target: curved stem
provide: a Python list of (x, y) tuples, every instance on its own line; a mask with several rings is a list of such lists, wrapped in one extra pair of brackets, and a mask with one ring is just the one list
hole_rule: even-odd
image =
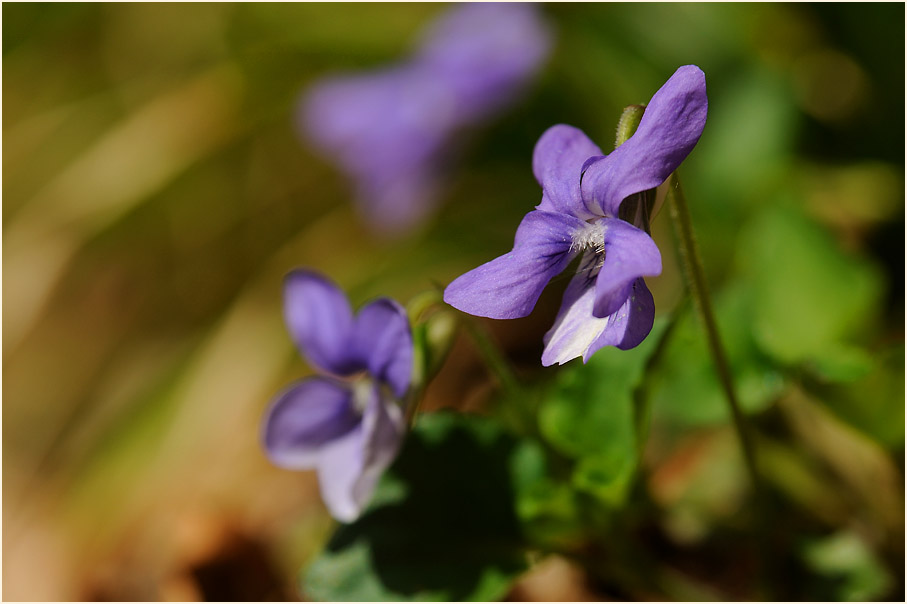
[(517, 433), (523, 435), (531, 435), (537, 432), (537, 424), (534, 413), (526, 407), (527, 395), (507, 358), (497, 347), (485, 329), (480, 326), (477, 320), (468, 316), (462, 316), (461, 320), (477, 351), (484, 361), (487, 368), (496, 380), (503, 393), (497, 407), (502, 419)]
[(762, 490), (751, 436), (736, 395), (729, 363), (720, 340), (718, 329), (711, 303), (702, 263), (699, 253), (687, 204), (676, 172), (670, 177), (667, 196), (672, 220), (677, 238), (685, 276), (690, 293), (695, 302), (706, 331), (708, 345), (718, 376), (732, 415), (734, 426), (740, 441), (744, 459), (753, 485), (758, 493)]
[(519, 390), (519, 383), (506, 358), (502, 355), (484, 330), (477, 325), (474, 319), (468, 317), (463, 320), (467, 332), (470, 336), (476, 348), (499, 383), (504, 390), (511, 393)]
[(422, 388), (419, 391), (412, 395), (412, 396), (405, 408), (404, 420), (408, 430), (412, 430), (413, 428), (420, 409), (423, 396)]

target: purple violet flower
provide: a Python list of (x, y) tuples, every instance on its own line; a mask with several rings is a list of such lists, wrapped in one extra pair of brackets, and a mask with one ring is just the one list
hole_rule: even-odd
[(343, 292), (328, 280), (312, 272), (296, 270), (285, 279), (285, 319), (292, 339), (311, 364), (326, 375), (308, 378), (291, 385), (274, 399), (263, 421), (263, 445), (270, 459), (277, 465), (292, 470), (317, 469), (322, 497), (333, 517), (346, 523), (355, 519), (368, 501), (381, 474), (394, 460), (406, 433), (402, 403), (410, 387), (413, 359), (413, 345), (409, 323), (404, 309), (392, 299), (380, 298), (364, 306), (354, 315)]
[(529, 82), (550, 53), (551, 35), (533, 3), (461, 3), (448, 11), (426, 29), (413, 63), (427, 73), (446, 82), (454, 97), (457, 124), (467, 124), (494, 113), (513, 101)]
[(370, 226), (385, 233), (401, 232), (421, 222), (435, 205), (455, 134), (461, 129), (479, 122), (514, 100), (548, 54), (551, 39), (534, 6), (527, 4), (475, 4), (460, 4), (447, 11), (426, 30), (421, 44), (407, 62), (379, 71), (330, 77), (315, 85), (304, 97), (299, 110), (300, 126), (309, 140), (340, 166), (355, 183), (357, 202)]
[(547, 283), (581, 254), (577, 272), (567, 287), (555, 323), (545, 336), (542, 365), (562, 364), (581, 355), (584, 361), (607, 344), (626, 350), (644, 341), (654, 323), (654, 301), (642, 277), (659, 275), (662, 268), (660, 252), (646, 231), (617, 217), (623, 200), (662, 184), (694, 148), (705, 126), (707, 105), (704, 73), (692, 64), (679, 68), (652, 98), (634, 135), (609, 155), (605, 155), (582, 131), (567, 125), (557, 125), (544, 132), (533, 152), (533, 171), (543, 191), (541, 203), (524, 217), (517, 231), (512, 251), (457, 278), (445, 289), (445, 302), (469, 314), (499, 319), (519, 318), (530, 314)]

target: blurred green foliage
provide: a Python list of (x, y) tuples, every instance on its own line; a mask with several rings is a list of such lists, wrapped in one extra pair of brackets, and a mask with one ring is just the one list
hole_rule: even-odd
[[(494, 599), (506, 596), (513, 577), (541, 551), (558, 551), (583, 570), (595, 599), (761, 599), (767, 575), (779, 599), (902, 599), (904, 591), (904, 264), (904, 6), (900, 4), (541, 4), (556, 33), (555, 52), (530, 93), (505, 114), (465, 135), (439, 214), (422, 229), (398, 240), (376, 239), (350, 207), (350, 184), (294, 131), (297, 96), (321, 75), (384, 66), (407, 53), (420, 28), (445, 7), (434, 4), (6, 4), (3, 9), (3, 395), (3, 579), (6, 599), (295, 599), (297, 570), (313, 561), (301, 590), (317, 597)], [(608, 148), (622, 106), (645, 101), (680, 64), (697, 63), (707, 75), (711, 114), (701, 141), (681, 170), (740, 397), (759, 435), (756, 443), (777, 516), (764, 545), (784, 569), (763, 574), (749, 545), (756, 514), (697, 320), (685, 302), (666, 211), (652, 225), (666, 270), (651, 281), (662, 329), (633, 353), (604, 350), (586, 365), (541, 369), (541, 340), (560, 302), (556, 286), (527, 320), (486, 324), (505, 348), (528, 392), (520, 402), (500, 396), (470, 347), (460, 341), (427, 393), (424, 407), (480, 410), (484, 420), (424, 416), (400, 464), (409, 483), (389, 477), (375, 509), (397, 509), (392, 523), (363, 518), (364, 532), (340, 531), (319, 559), (331, 530), (312, 475), (283, 472), (268, 465), (257, 445), (260, 416), (276, 389), (305, 372), (281, 324), (280, 278), (294, 266), (308, 266), (332, 275), (358, 303), (378, 294), (405, 300), (509, 249), (518, 220), (541, 198), (529, 166), (533, 145), (545, 128), (566, 121)], [(416, 585), (392, 568), (376, 575), (375, 552), (402, 542), (387, 539), (388, 526), (443, 541), (463, 564), (451, 578), (424, 558), (426, 584)], [(429, 458), (491, 510), (505, 549), (475, 551), (475, 526), (444, 525), (464, 497), (446, 496)], [(407, 492), (435, 488), (409, 525)], [(509, 434), (528, 423), (501, 410), (505, 403), (538, 422), (529, 437)], [(453, 432), (474, 458), (466, 465), (439, 435)], [(407, 562), (421, 543), (403, 540)], [(360, 581), (336, 592), (352, 574)]]
[(442, 412), (420, 418), (396, 463), (383, 478), (373, 502), (360, 519), (338, 530), (324, 552), (308, 569), (301, 586), (303, 593), (322, 601), (495, 601), (504, 597), (514, 576), (526, 568), (509, 467), (517, 445), (516, 440), (490, 421)]
[(644, 370), (663, 329), (654, 328), (650, 338), (631, 351), (608, 348), (593, 356), (585, 366), (576, 362), (560, 373), (551, 389), (545, 393), (539, 411), (538, 420), (543, 437), (560, 453), (573, 460), (575, 464), (570, 481), (577, 490), (594, 496), (608, 506), (619, 507), (624, 503), (638, 462), (639, 439), (645, 437), (641, 427), (643, 420), (635, 407), (634, 394), (644, 376)]

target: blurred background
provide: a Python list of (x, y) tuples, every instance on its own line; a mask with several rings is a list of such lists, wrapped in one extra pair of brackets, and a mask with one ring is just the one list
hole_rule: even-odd
[[(609, 149), (622, 106), (646, 101), (679, 65), (694, 63), (706, 72), (711, 110), (705, 134), (683, 167), (684, 184), (743, 399), (767, 433), (786, 435), (762, 444), (771, 473), (821, 539), (803, 545), (805, 559), (841, 591), (816, 591), (825, 599), (903, 598), (904, 344), (904, 6), (900, 4), (596, 4), (538, 5), (554, 36), (551, 56), (521, 100), (463, 135), (436, 213), (419, 228), (395, 239), (370, 233), (352, 205), (350, 179), (309, 147), (296, 129), (297, 103), (307, 86), (334, 72), (384, 67), (407, 56), (423, 27), (446, 8), (438, 4), (7, 4), (3, 8), (3, 597), (9, 600), (298, 600), (297, 573), (321, 548), (334, 526), (319, 499), (315, 473), (292, 473), (270, 466), (258, 446), (260, 419), (273, 393), (309, 371), (284, 332), (281, 308), (281, 277), (294, 267), (309, 266), (336, 279), (357, 305), (378, 294), (406, 300), (510, 249), (516, 224), (541, 197), (530, 168), (533, 144), (548, 126), (566, 121)], [(653, 387), (655, 427), (646, 458), (648, 483), (657, 500), (674, 510), (666, 528), (678, 543), (695, 546), (732, 513), (744, 473), (726, 460), (736, 455), (706, 359), (685, 365), (681, 349)], [(425, 407), (481, 411), (490, 383), (471, 348), (460, 341), (429, 391)], [(540, 375), (541, 340), (559, 305), (559, 291), (548, 291), (530, 318), (487, 324), (523, 375)], [(608, 599), (569, 563), (556, 560), (521, 579), (511, 599)], [(684, 295), (666, 214), (652, 225), (666, 262), (663, 276), (649, 280), (660, 316), (675, 309)], [(733, 594), (733, 577), (722, 577), (704, 594)], [(702, 340), (692, 322), (685, 340), (694, 348)]]

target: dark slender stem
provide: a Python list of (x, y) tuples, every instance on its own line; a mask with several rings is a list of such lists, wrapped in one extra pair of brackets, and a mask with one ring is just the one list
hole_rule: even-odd
[(670, 212), (677, 236), (687, 284), (691, 295), (695, 301), (705, 328), (709, 349), (720, 381), (730, 408), (733, 420), (742, 448), (744, 460), (749, 472), (752, 483), (757, 492), (761, 491), (761, 483), (757, 467), (752, 439), (736, 395), (728, 361), (720, 339), (717, 325), (711, 303), (709, 293), (688, 207), (676, 172), (670, 180), (667, 194)]

